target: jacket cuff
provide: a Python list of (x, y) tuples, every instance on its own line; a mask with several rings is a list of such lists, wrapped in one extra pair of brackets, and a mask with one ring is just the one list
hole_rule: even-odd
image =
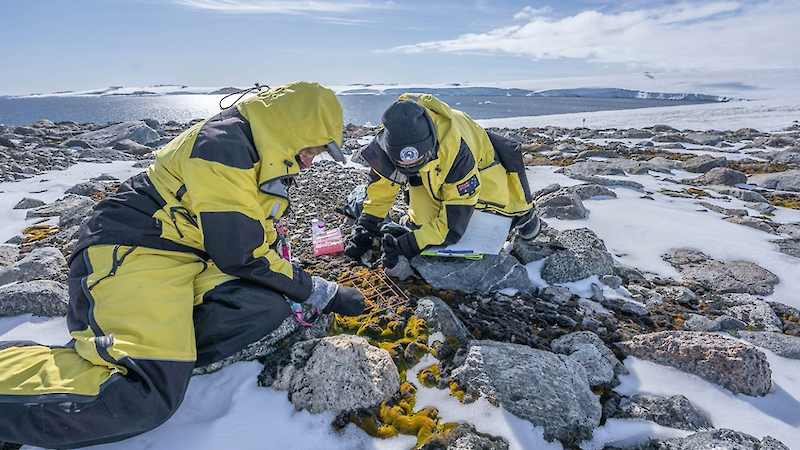
[(413, 232), (408, 232), (397, 239), (398, 245), (401, 252), (405, 257), (409, 259), (421, 253), (421, 251), (417, 243)]
[(379, 233), (381, 225), (383, 219), (366, 213), (362, 213), (356, 223), (356, 224), (364, 227), (367, 231), (373, 235), (377, 235)]
[(310, 274), (295, 266), (293, 266), (293, 273), (292, 282), (288, 290), (283, 294), (290, 299), (299, 303), (305, 302), (310, 297), (312, 290), (312, 278)]

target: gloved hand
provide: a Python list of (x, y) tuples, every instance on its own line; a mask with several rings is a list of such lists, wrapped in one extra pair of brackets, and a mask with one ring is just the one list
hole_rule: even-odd
[(371, 248), (374, 234), (369, 231), (362, 225), (356, 225), (353, 229), (346, 245), (344, 252), (347, 256), (357, 261)]
[(339, 286), (337, 283), (328, 281), (320, 277), (312, 276), (312, 292), (306, 302), (326, 313), (334, 312), (339, 314), (351, 316), (361, 315), (365, 307), (363, 294), (354, 288)]
[(382, 240), (382, 246), (383, 254), (382, 262), (385, 268), (390, 269), (397, 265), (400, 255), (410, 259), (420, 253), (415, 240), (413, 233), (409, 232), (397, 238), (389, 234), (385, 234)]
[(331, 312), (346, 316), (357, 316), (363, 313), (365, 306), (365, 298), (363, 294), (355, 288), (344, 286), (340, 286), (333, 298), (329, 303), (322, 311), (327, 314)]

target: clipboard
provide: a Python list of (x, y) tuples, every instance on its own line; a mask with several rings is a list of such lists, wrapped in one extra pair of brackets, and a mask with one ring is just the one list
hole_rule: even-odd
[(504, 247), (506, 238), (511, 227), (512, 219), (480, 211), (474, 211), (464, 233), (457, 243), (446, 246), (436, 246), (427, 248), (420, 254), (430, 256), (457, 257), (471, 259), (481, 259), (484, 254), (499, 254)]

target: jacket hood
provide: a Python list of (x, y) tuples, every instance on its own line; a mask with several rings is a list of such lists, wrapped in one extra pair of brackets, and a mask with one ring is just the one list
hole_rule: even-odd
[(343, 131), (343, 117), (342, 108), (333, 91), (313, 82), (299, 81), (265, 91), (244, 101), (237, 106), (240, 112), (250, 124), (254, 143), (262, 161), (259, 177), (260, 185), (272, 179), (298, 174), (301, 170), (294, 157), (304, 148), (324, 145), (333, 141), (341, 147)]

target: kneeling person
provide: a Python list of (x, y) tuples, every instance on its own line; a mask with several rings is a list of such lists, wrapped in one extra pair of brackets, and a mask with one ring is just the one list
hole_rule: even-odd
[(448, 245), (458, 242), (466, 229), (473, 212), (477, 210), (512, 218), (512, 225), (524, 239), (532, 239), (540, 230), (519, 146), (510, 140), (486, 131), (466, 114), (450, 107), (430, 94), (404, 94), (383, 113), (383, 129), (362, 153), (372, 169), (363, 210), (356, 222), (345, 253), (353, 259), (358, 259), (369, 249), (394, 201), (401, 186), (407, 187), (408, 215), (411, 231), (399, 237), (388, 234), (382, 237), (383, 263), (388, 268), (394, 267), (400, 256), (411, 258), (429, 246)]

